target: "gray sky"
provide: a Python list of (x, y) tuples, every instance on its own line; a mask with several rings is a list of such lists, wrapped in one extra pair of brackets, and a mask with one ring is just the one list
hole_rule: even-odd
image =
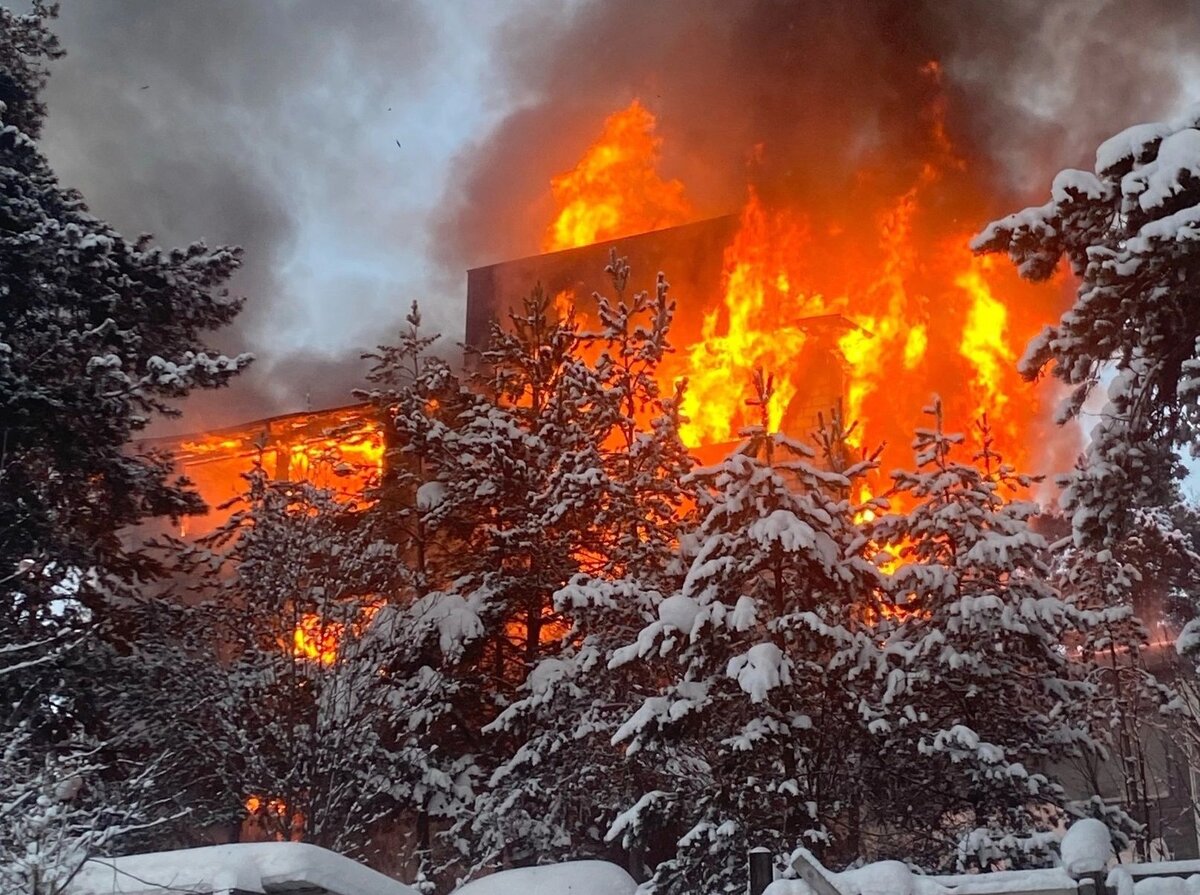
[(430, 324), (452, 340), (461, 338), (465, 276), (431, 261), (429, 216), (442, 197), (451, 160), (468, 142), (488, 132), (511, 101), (487, 75), (491, 35), (520, 4), (301, 0), (280, 3), (221, 0), (67, 0), (55, 28), (69, 54), (52, 68), (44, 147), (63, 184), (81, 189), (92, 210), (129, 236), (148, 231), (168, 246), (197, 240), (245, 247), (245, 267), (232, 286), (249, 301), (237, 326), (213, 340), (227, 351), (253, 350), (259, 361), (231, 390), (191, 401), (183, 429), (226, 420), (232, 404), (244, 416), (301, 408), (307, 394), (315, 407), (346, 402), (361, 367), (352, 361), (361, 351), (389, 338), (413, 299), (420, 299)]

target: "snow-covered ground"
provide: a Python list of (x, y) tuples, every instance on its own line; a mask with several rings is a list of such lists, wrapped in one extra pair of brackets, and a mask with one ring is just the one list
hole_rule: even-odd
[(634, 895), (637, 885), (631, 876), (619, 866), (604, 861), (584, 860), (540, 867), (521, 868), (496, 873), (469, 883), (457, 890), (453, 895)]
[(165, 892), (222, 893), (233, 890), (251, 893), (324, 890), (335, 895), (419, 895), (414, 889), (339, 854), (310, 844), (282, 843), (231, 844), (112, 858), (97, 858), (89, 861), (67, 888), (65, 895), (158, 895)]

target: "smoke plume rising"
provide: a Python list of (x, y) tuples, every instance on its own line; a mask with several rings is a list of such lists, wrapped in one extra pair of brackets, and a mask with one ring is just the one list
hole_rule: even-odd
[[(67, 4), (57, 27), (68, 53), (50, 80), (46, 148), (64, 183), (81, 189), (94, 210), (130, 235), (150, 230), (166, 245), (201, 239), (246, 247), (246, 267), (232, 287), (249, 299), (243, 318), (213, 341), (227, 351), (253, 350), (261, 360), (228, 392), (196, 395), (176, 429), (196, 429), (303, 407), (341, 403), (360, 382), (359, 350), (387, 340), (413, 298), (421, 299), (427, 321), (453, 342), (463, 333), (463, 268), (537, 252), (552, 212), (549, 177), (573, 167), (604, 117), (637, 97), (657, 116), (665, 176), (684, 181), (698, 216), (737, 211), (753, 183), (768, 203), (802, 202), (844, 218), (867, 213), (881, 183), (908, 184), (930, 148), (929, 111), (944, 91), (946, 133), (968, 165), (943, 183), (927, 215), (973, 227), (1020, 201), (1040, 199), (1054, 170), (1089, 163), (1096, 142), (1122, 126), (1170, 113), (1197, 82), (1200, 19), (1189, 0), (881, 2), (670, 0), (464, 5), (363, 0), (352, 4), (166, 0)], [(933, 59), (941, 64), (941, 86), (922, 68)]]
[(1015, 202), (1040, 196), (1055, 170), (1070, 165), (1090, 165), (1090, 149), (1119, 127), (1165, 114), (1180, 103), (1200, 45), (1200, 17), (1186, 0), (1131, 2), (983, 0), (949, 3), (900, 1), (832, 4), (813, 0), (789, 3), (668, 0), (652, 4), (620, 0), (559, 9), (555, 16), (539, 10), (509, 24), (492, 57), (520, 106), (459, 160), (460, 175), (452, 181), (437, 243), (443, 263), (456, 268), (532, 253), (549, 216), (547, 178), (572, 166), (606, 114), (637, 97), (656, 115), (664, 146), (663, 174), (683, 180), (701, 215), (739, 209), (749, 180), (769, 199), (803, 198), (810, 206), (838, 202), (854, 187), (853, 178), (875, 157), (890, 161), (876, 176), (907, 184), (928, 148), (927, 111), (937, 87), (921, 68), (933, 59), (943, 66), (947, 129), (956, 149), (970, 161), (969, 177), (986, 184), (964, 195), (987, 198), (980, 206), (945, 209), (979, 221)]

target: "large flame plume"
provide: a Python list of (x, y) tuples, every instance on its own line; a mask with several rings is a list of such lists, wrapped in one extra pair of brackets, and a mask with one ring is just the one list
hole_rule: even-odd
[(574, 169), (553, 178), (550, 186), (560, 210), (544, 237), (544, 251), (555, 251), (684, 223), (692, 217), (692, 211), (680, 180), (663, 180), (657, 171), (662, 139), (655, 134), (655, 117), (635, 99), (628, 107), (609, 116), (604, 123), (601, 133)]
[[(768, 408), (771, 427), (802, 438), (839, 408), (845, 423), (855, 423), (854, 445), (871, 450), (886, 443), (876, 494), (886, 490), (886, 471), (912, 462), (909, 445), (932, 393), (941, 395), (951, 427), (969, 433), (980, 414), (988, 413), (996, 448), (1006, 462), (1036, 473), (1046, 458), (1036, 447), (1042, 428), (1044, 396), (1018, 376), (1014, 363), (1031, 337), (1048, 321), (1061, 285), (1035, 287), (1020, 282), (1007, 267), (972, 255), (966, 244), (980, 220), (958, 220), (949, 192), (963, 188), (965, 166), (945, 132), (942, 95), (937, 91), (924, 114), (926, 156), (908, 182), (897, 182), (886, 158), (867, 161), (852, 187), (836, 202), (793, 196), (768, 203), (750, 186), (736, 235), (726, 249), (719, 297), (677, 295), (680, 317), (701, 316), (698, 338), (680, 346), (665, 368), (668, 381), (687, 378), (683, 438), (692, 448), (734, 442), (740, 429), (755, 422), (757, 410), (746, 404), (752, 374), (759, 367), (775, 376), (775, 389)], [(604, 229), (572, 231), (577, 241), (649, 229), (640, 209), (666, 207), (657, 200), (663, 184), (670, 186), (671, 208), (681, 213), (689, 206), (681, 186), (657, 173), (661, 140), (646, 138), (655, 129), (652, 115), (636, 102), (611, 118), (576, 170), (551, 181), (561, 208), (550, 233), (558, 233), (565, 220), (589, 220), (589, 200)], [(564, 192), (561, 185), (608, 156), (622, 159), (596, 192)], [(613, 128), (614, 119), (636, 113), (637, 128)], [(929, 62), (921, 71), (936, 87), (941, 69)], [(681, 224), (678, 216), (653, 220)]]

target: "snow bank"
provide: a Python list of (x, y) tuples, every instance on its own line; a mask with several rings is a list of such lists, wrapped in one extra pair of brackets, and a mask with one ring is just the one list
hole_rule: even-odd
[[(824, 876), (842, 895), (1003, 895), (1007, 893), (1029, 893), (1044, 892), (1055, 895), (1076, 889), (1076, 882), (1060, 868), (1034, 870), (1008, 871), (942, 876), (926, 876), (915, 874), (903, 863), (884, 861), (839, 873), (825, 871)], [(765, 891), (764, 895), (815, 895), (812, 889), (800, 878), (774, 881)], [(1139, 889), (1136, 895), (1169, 895), (1169, 893), (1144, 893)], [(1200, 895), (1200, 892), (1190, 892), (1185, 895)]]
[[(880, 861), (842, 872), (832, 872), (823, 867), (807, 849), (801, 848), (792, 854), (793, 862), (801, 858), (841, 895), (1003, 895), (1007, 893), (1059, 895), (1077, 890), (1077, 883), (1063, 868), (942, 875), (923, 875), (899, 861)], [(768, 886), (763, 895), (816, 895), (812, 887), (802, 879), (775, 880)], [(1183, 893), (1139, 892), (1127, 895), (1200, 895), (1200, 891)]]
[(1063, 865), (1071, 876), (1077, 878), (1090, 874), (1098, 873), (1105, 870), (1113, 856), (1110, 832), (1104, 823), (1094, 818), (1085, 818), (1077, 821), (1068, 829), (1061, 842), (1061, 854)]
[(310, 844), (309, 843), (241, 843), (110, 858), (96, 858), (88, 861), (66, 889), (66, 895), (146, 895), (168, 891), (176, 892), (219, 893), (232, 889), (253, 892), (323, 889), (335, 895), (419, 895), (414, 889), (339, 854)]
[(1200, 876), (1193, 876), (1185, 880), (1177, 877), (1169, 877), (1149, 878), (1136, 881), (1134, 887), (1135, 895), (1196, 895), (1200, 881)]
[(522, 868), (499, 872), (471, 882), (456, 890), (454, 895), (634, 895), (638, 885), (622, 867), (603, 861), (587, 860), (539, 867)]

